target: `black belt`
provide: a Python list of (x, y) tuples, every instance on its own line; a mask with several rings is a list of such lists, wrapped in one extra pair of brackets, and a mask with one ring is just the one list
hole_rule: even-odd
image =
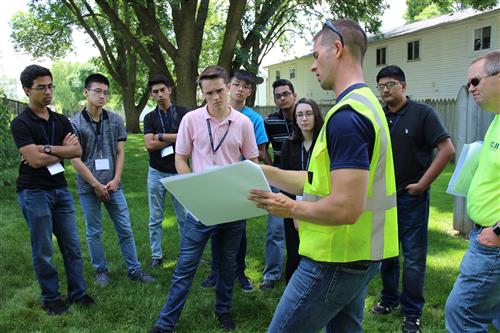
[(476, 223), (474, 223), (474, 228), (480, 230), (485, 229), (483, 228), (488, 228), (488, 227), (480, 225)]

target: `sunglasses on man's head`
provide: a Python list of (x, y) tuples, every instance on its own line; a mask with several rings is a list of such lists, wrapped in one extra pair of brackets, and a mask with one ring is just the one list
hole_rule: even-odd
[(344, 40), (342, 35), (337, 27), (333, 24), (331, 20), (327, 19), (324, 24), (323, 26), (325, 26), (330, 29), (330, 30), (334, 32), (340, 37), (340, 41), (343, 47), (344, 45)]
[(482, 79), (497, 75), (500, 72), (496, 72), (498, 73), (495, 73), (481, 77), (475, 77), (471, 79), (471, 80), (466, 83), (467, 87), (469, 90), (471, 86), (475, 87), (478, 86)]

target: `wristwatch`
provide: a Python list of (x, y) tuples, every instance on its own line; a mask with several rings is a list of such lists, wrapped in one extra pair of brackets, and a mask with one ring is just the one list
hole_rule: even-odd
[(50, 145), (46, 144), (47, 145), (44, 145), (43, 149), (44, 153), (49, 154), (53, 153), (52, 152), (52, 149)]
[(158, 136), (158, 140), (161, 142), (163, 142), (163, 133), (159, 133)]
[(499, 237), (500, 237), (500, 224), (496, 223), (498, 224), (496, 224), (493, 226), (492, 227), (494, 233)]

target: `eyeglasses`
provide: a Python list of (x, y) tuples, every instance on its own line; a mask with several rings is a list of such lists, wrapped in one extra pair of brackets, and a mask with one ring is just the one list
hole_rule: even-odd
[(474, 87), (478, 86), (482, 79), (497, 75), (500, 72), (497, 72), (495, 73), (481, 77), (477, 77), (473, 78), (469, 81), (468, 81), (466, 85), (467, 85), (467, 89), (470, 89), (471, 84)]
[(50, 91), (54, 91), (52, 90), (56, 87), (54, 85), (51, 84), (47, 85), (39, 85), (30, 89), (40, 92), (44, 92), (48, 89)]
[(246, 90), (252, 89), (252, 86), (248, 84), (232, 83), (231, 84), (232, 86), (239, 90), (240, 89), (248, 89)]
[(384, 84), (380, 84), (375, 87), (380, 91), (382, 91), (386, 88), (390, 90), (391, 89), (399, 83), (395, 81), (390, 81)]
[(340, 37), (340, 41), (342, 45), (343, 46), (344, 46), (344, 42), (342, 34), (340, 32), (335, 26), (329, 19), (327, 19), (324, 24), (323, 27), (325, 26), (334, 32)]
[(291, 94), (292, 96), (292, 92), (288, 91), (286, 91), (281, 94), (275, 94), (274, 97), (277, 101), (278, 100), (282, 98), (286, 98), (290, 96)]
[(94, 88), (96, 89), (88, 89), (88, 90), (93, 92), (98, 95), (102, 95), (101, 94), (105, 96), (105, 97), (109, 97), (111, 94), (109, 90), (102, 90), (98, 88)]
[(304, 117), (306, 118), (310, 118), (314, 116), (314, 112), (312, 111), (307, 111), (309, 112), (301, 113), (296, 113), (296, 118), (300, 119), (300, 118)]

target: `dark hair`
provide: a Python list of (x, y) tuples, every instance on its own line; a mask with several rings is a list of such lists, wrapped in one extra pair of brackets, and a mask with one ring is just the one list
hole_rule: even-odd
[(290, 138), (291, 141), (303, 141), (304, 138), (300, 129), (297, 124), (296, 117), (296, 109), (299, 104), (308, 104), (312, 108), (314, 115), (313, 139), (313, 143), (315, 142), (323, 126), (324, 120), (319, 107), (317, 103), (313, 99), (307, 98), (300, 98), (295, 105), (293, 113), (293, 129), (292, 134)]
[(37, 65), (29, 65), (21, 72), (20, 76), (20, 80), (23, 88), (31, 88), (33, 84), (33, 81), (39, 77), (48, 76), (52, 79), (53, 78), (51, 73), (50, 70), (44, 67)]
[(252, 86), (252, 88), (255, 88), (256, 82), (256, 80), (252, 74), (247, 71), (239, 69), (236, 69), (232, 74), (230, 78), (231, 81), (234, 78), (243, 81), (247, 84)]
[(104, 75), (97, 73), (93, 73), (95, 74), (90, 74), (85, 80), (85, 88), (89, 89), (92, 83), (101, 83), (107, 85), (109, 88), (109, 81)]
[[(367, 36), (365, 32), (357, 22), (349, 19), (340, 19), (335, 21), (329, 20), (339, 31), (341, 35), (345, 46), (349, 51), (351, 55), (359, 60), (361, 64), (363, 64), (363, 60), (367, 50), (368, 41), (367, 40)], [(317, 40), (321, 35), (322, 37), (321, 45), (331, 46), (335, 41), (340, 39), (340, 36), (325, 25), (323, 25), (323, 28), (314, 36), (313, 41)]]
[(211, 80), (215, 79), (222, 78), (226, 84), (228, 83), (228, 79), (226, 70), (222, 67), (214, 65), (205, 68), (199, 76), (197, 81), (200, 88), (201, 88), (201, 84), (203, 80)]
[(385, 78), (392, 78), (397, 80), (401, 82), (406, 82), (405, 75), (402, 69), (399, 67), (395, 65), (390, 65), (381, 69), (378, 73), (376, 77), (376, 82), (378, 83), (380, 79)]
[(173, 83), (169, 80), (167, 76), (163, 74), (157, 74), (153, 76), (152, 76), (150, 80), (148, 82), (148, 89), (151, 89), (153, 85), (160, 84), (166, 84), (164, 85), (170, 88), (173, 87)]
[(277, 87), (284, 86), (289, 86), (290, 89), (292, 93), (295, 93), (294, 87), (292, 83), (288, 80), (284, 79), (280, 79), (275, 81), (274, 81), (272, 85), (273, 89), (273, 93), (274, 95), (274, 91)]

